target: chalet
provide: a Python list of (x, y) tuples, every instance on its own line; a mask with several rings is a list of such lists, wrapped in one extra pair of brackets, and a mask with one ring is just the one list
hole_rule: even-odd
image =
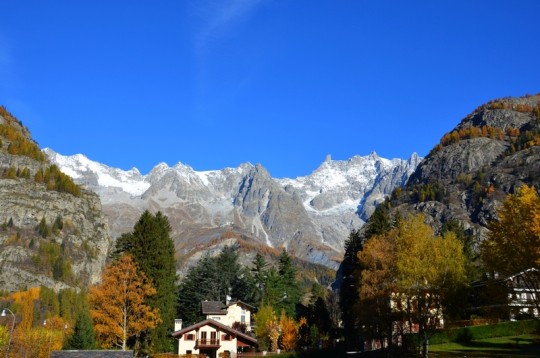
[(472, 290), (472, 299), (473, 313), (483, 316), (493, 317), (513, 320), (522, 317), (540, 317), (537, 305), (539, 301), (540, 289), (540, 273), (536, 268), (531, 268), (507, 277), (500, 277), (496, 275), (490, 279), (477, 281), (471, 284)]
[(238, 352), (253, 348), (257, 346), (257, 340), (249, 334), (252, 328), (251, 321), (251, 313), (254, 308), (248, 304), (238, 301), (226, 304), (216, 301), (205, 301), (201, 302), (202, 313), (206, 316), (206, 320), (182, 329), (182, 320), (175, 320), (175, 331), (171, 334), (177, 341), (177, 355), (184, 355), (197, 354), (201, 356), (206, 356), (210, 358), (229, 357), (236, 357)]
[(212, 319), (230, 327), (241, 328), (239, 330), (245, 333), (252, 331), (251, 314), (255, 309), (255, 307), (241, 301), (230, 302), (224, 305), (221, 301), (203, 301), (201, 304), (201, 308), (203, 315), (205, 315), (207, 319)]

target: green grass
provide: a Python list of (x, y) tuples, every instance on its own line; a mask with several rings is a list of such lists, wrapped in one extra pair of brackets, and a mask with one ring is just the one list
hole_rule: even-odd
[(540, 356), (540, 336), (532, 335), (519, 335), (521, 336), (502, 337), (477, 340), (467, 343), (447, 343), (430, 346), (430, 357), (438, 358), (449, 357), (536, 357)]

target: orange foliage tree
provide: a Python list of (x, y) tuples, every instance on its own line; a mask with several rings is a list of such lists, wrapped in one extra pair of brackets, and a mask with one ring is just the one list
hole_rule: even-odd
[(16, 292), (11, 295), (15, 307), (19, 307), (21, 319), (17, 325), (13, 335), (12, 346), (10, 349), (10, 356), (17, 357), (28, 357), (45, 358), (49, 357), (52, 351), (62, 349), (64, 340), (71, 332), (68, 322), (57, 316), (50, 317), (44, 322), (39, 322), (38, 325), (34, 325), (34, 304), (40, 297), (41, 287), (34, 287), (24, 291)]
[(143, 332), (155, 328), (161, 321), (158, 310), (151, 308), (146, 302), (147, 298), (156, 294), (156, 290), (143, 272), (140, 272), (131, 255), (124, 255), (103, 271), (101, 284), (92, 287), (89, 292), (90, 312), (95, 325), (96, 335), (103, 348), (110, 348), (117, 347), (123, 350), (128, 350), (128, 340), (139, 337)]
[(298, 332), (298, 325), (295, 320), (287, 316), (284, 310), (282, 310), (279, 324), (281, 329), (281, 346), (283, 350), (287, 351), (291, 351), (295, 348), (297, 340)]

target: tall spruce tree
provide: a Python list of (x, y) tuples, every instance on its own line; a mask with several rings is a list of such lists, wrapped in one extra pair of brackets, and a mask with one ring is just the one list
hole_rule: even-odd
[(168, 218), (160, 212), (153, 214), (146, 210), (135, 225), (133, 232), (124, 234), (117, 240), (116, 253), (130, 253), (134, 258), (141, 271), (145, 273), (152, 282), (158, 293), (149, 298), (149, 306), (158, 309), (162, 323), (142, 338), (141, 345), (146, 346), (149, 352), (167, 352), (172, 350), (173, 344), (170, 335), (174, 327), (174, 321), (176, 313), (176, 268), (174, 244), (170, 236), (171, 228)]
[(296, 313), (296, 305), (300, 302), (301, 292), (296, 276), (296, 270), (293, 264), (292, 259), (288, 254), (284, 248), (279, 258), (278, 272), (281, 279), (281, 287), (283, 294), (283, 300), (277, 305), (276, 309), (279, 309), (280, 313), (282, 308), (289, 317), (294, 317)]

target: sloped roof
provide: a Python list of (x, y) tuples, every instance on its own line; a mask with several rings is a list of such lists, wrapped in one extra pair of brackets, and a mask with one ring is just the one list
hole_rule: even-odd
[(184, 334), (200, 328), (206, 326), (210, 326), (218, 329), (221, 331), (234, 335), (243, 341), (247, 341), (256, 344), (257, 340), (254, 338), (221, 323), (211, 319), (208, 319), (187, 327), (172, 333), (172, 337), (179, 338)]
[(201, 304), (202, 313), (205, 315), (213, 314), (216, 315), (226, 315), (227, 311), (226, 307), (222, 302), (218, 301), (202, 301)]
[(238, 301), (231, 301), (227, 306), (227, 307), (237, 304), (235, 305), (243, 306), (248, 308), (252, 311), (255, 311), (256, 309), (257, 308), (253, 306), (240, 300), (236, 300)]

